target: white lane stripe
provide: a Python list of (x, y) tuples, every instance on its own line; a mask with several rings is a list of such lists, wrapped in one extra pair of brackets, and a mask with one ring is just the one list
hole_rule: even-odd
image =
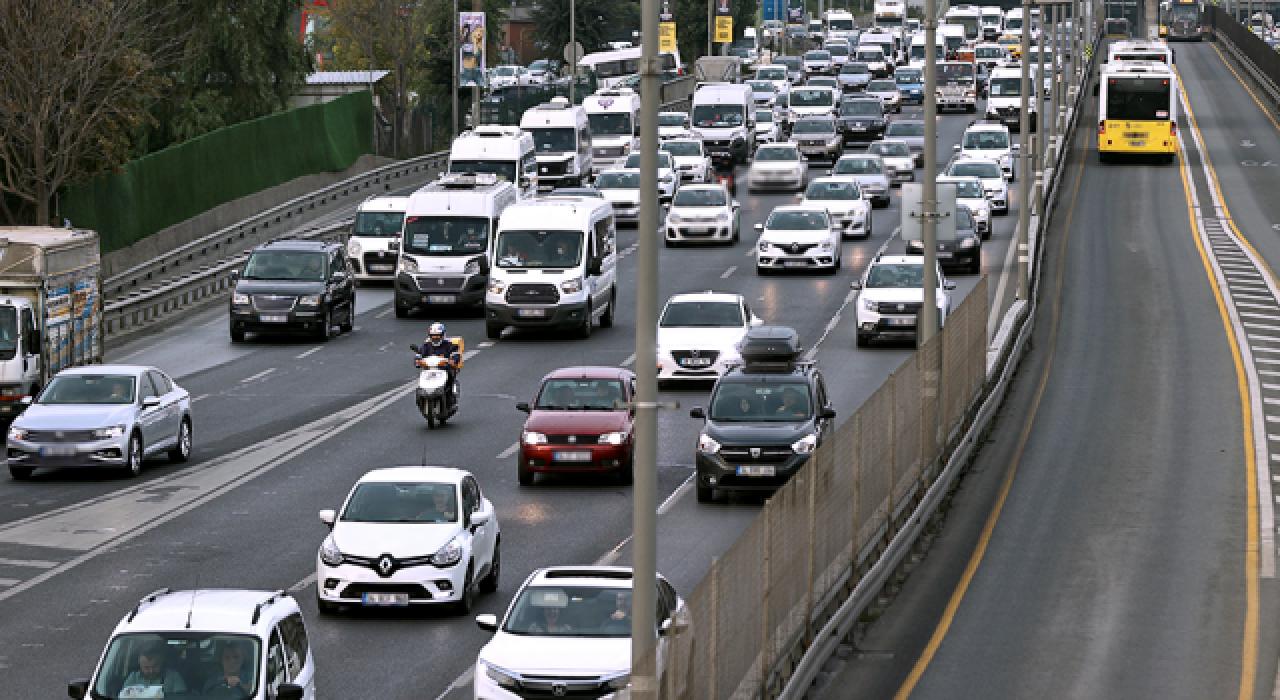
[(25, 560), (0, 558), (0, 565), (7, 566), (27, 567), (49, 569), (57, 566), (58, 562), (39, 560)]
[(1260, 318), (1263, 319), (1280, 320), (1280, 315), (1272, 314), (1267, 314), (1256, 312), (1239, 312), (1242, 317)]
[(613, 564), (619, 556), (622, 549), (631, 541), (633, 536), (629, 535), (613, 549), (603, 555), (594, 562), (593, 566), (608, 566)]
[(286, 590), (290, 593), (296, 593), (301, 591), (313, 583), (317, 581), (317, 576), (315, 572), (312, 572), (306, 577), (291, 586)]
[(737, 266), (730, 266), (725, 272), (720, 275), (720, 279), (726, 279), (734, 273), (738, 268)]
[(1280, 384), (1267, 384), (1265, 383), (1261, 385), (1263, 389), (1270, 390), (1280, 390)]
[[(989, 313), (987, 328), (987, 339), (993, 338), (997, 330), (1003, 311), (1001, 306), (1008, 283), (1015, 272), (1013, 262), (1020, 245), (1014, 245), (1014, 241), (1010, 241), (1007, 250), (1006, 255), (996, 290), (995, 301)], [(1017, 239), (1016, 223), (1015, 225), (1014, 238)], [(1020, 202), (1019, 206), (1025, 205)]]
[(1272, 331), (1280, 331), (1280, 325), (1274, 325), (1251, 322), (1242, 322), (1241, 323), (1244, 327)]
[(240, 380), (240, 383), (247, 383), (264, 377), (276, 371), (275, 368), (268, 368), (268, 369), (246, 378)]
[(661, 504), (657, 510), (657, 515), (664, 515), (668, 513), (681, 498), (691, 490), (696, 474), (696, 470)]
[(495, 459), (501, 460), (506, 459), (514, 455), (519, 448), (519, 442), (517, 441), (508, 447), (502, 452), (497, 455)]
[(491, 341), (486, 341), (478, 343), (478, 348), (485, 348), (492, 347), (495, 343)]
[(209, 394), (202, 394), (202, 395), (195, 397), (191, 399), (192, 403), (202, 400), (209, 397), (211, 395)]
[(0, 587), (9, 587), (14, 586), (22, 581), (18, 579), (0, 578)]
[(394, 311), (394, 306), (393, 306), (375, 315), (375, 318), (382, 318), (390, 314)]
[(474, 677), (475, 668), (474, 665), (470, 667), (450, 684), (435, 700), (442, 700), (454, 690), (465, 686), (471, 683)]
[(323, 346), (317, 346), (300, 354), (295, 356), (295, 359), (301, 359), (305, 358), (314, 353), (319, 351), (319, 350), (323, 349)]
[(619, 366), (626, 367), (631, 365), (635, 362), (636, 358), (635, 353), (632, 353), (625, 359), (621, 362)]

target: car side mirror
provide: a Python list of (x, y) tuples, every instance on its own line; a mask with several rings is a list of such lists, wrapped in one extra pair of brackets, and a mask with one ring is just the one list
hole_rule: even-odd
[(959, 144), (954, 144), (953, 147), (953, 151), (957, 153), (961, 152), (961, 145)]
[(481, 614), (476, 616), (475, 620), (478, 627), (484, 631), (493, 632), (497, 632), (498, 622), (495, 614)]
[(230, 273), (230, 278), (233, 283), (239, 280), (240, 274), (239, 270), (232, 270)]
[(79, 679), (68, 682), (68, 696), (75, 700), (83, 700), (88, 691), (89, 679)]
[(283, 683), (277, 688), (275, 696), (276, 700), (302, 700), (304, 696), (304, 689), (299, 685), (291, 683)]
[(415, 344), (411, 344), (409, 347), (413, 352), (418, 353), (420, 352), (419, 347), (419, 346)]
[(731, 207), (734, 209), (739, 209), (741, 206), (739, 201), (734, 199), (731, 203)]
[(470, 522), (473, 527), (479, 527), (488, 524), (491, 519), (491, 514), (486, 512), (473, 512), (470, 517)]
[(530, 404), (526, 402), (518, 402), (516, 405), (517, 410), (522, 412), (529, 413), (531, 410)]
[(820, 416), (824, 419), (830, 420), (835, 418), (837, 414), (835, 409), (831, 407), (826, 407), (821, 410)]
[(159, 397), (149, 396), (142, 399), (141, 404), (142, 408), (153, 408), (159, 406), (161, 402), (160, 401)]
[(689, 413), (690, 417), (700, 419), (705, 419), (706, 416), (704, 408), (699, 406), (694, 406), (696, 407), (691, 408)]
[(332, 528), (336, 520), (336, 511), (332, 509), (319, 510), (318, 516), (320, 521), (328, 527)]
[(38, 354), (42, 341), (41, 330), (32, 328), (29, 333), (29, 354)]
[(755, 327), (761, 327), (764, 323), (763, 319), (753, 316), (750, 321), (750, 326)]
[(862, 283), (856, 280), (850, 283), (850, 288), (854, 290), (862, 290)]
[(764, 228), (763, 223), (759, 222), (753, 224), (753, 229), (758, 232), (762, 232)]
[(946, 281), (942, 287), (946, 290), (952, 290), (956, 289), (956, 283), (951, 281)]

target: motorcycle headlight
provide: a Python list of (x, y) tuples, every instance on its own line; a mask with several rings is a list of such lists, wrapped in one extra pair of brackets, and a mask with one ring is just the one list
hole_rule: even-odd
[(505, 288), (505, 283), (498, 280), (492, 280), (488, 286), (488, 293), (496, 295), (501, 295)]
[(792, 444), (791, 449), (797, 454), (811, 454), (816, 447), (817, 443), (817, 433), (811, 433)]
[(705, 454), (714, 454), (718, 452), (721, 447), (719, 443), (709, 436), (705, 434), (700, 434), (698, 442), (698, 451)]
[(319, 551), (319, 555), (322, 562), (328, 566), (340, 566), (343, 562), (344, 558), (337, 546), (331, 533), (323, 542)]
[(518, 690), (519, 686), (519, 682), (514, 674), (487, 663), (482, 663), (486, 675), (501, 687), (513, 690)]
[(233, 304), (238, 305), (250, 305), (250, 300), (249, 295), (240, 293), (234, 293), (233, 296)]
[(455, 565), (461, 560), (463, 553), (463, 549), (461, 535), (457, 535), (436, 552), (432, 557), (432, 564), (438, 567), (449, 567)]
[(872, 299), (868, 298), (864, 298), (860, 301), (862, 305), (865, 310), (869, 311), (878, 312), (878, 302)]
[(463, 274), (470, 275), (478, 274), (480, 271), (480, 266), (479, 259), (472, 259), (466, 263), (463, 270)]
[(547, 444), (547, 438), (545, 434), (532, 431), (523, 431), (521, 438), (523, 444), (528, 445), (536, 445)]
[(348, 242), (347, 250), (349, 257), (357, 257), (362, 253), (362, 248), (358, 241), (352, 240)]
[(29, 431), (12, 425), (8, 431), (8, 439), (21, 441), (27, 439), (29, 435)]
[(113, 426), (97, 429), (92, 432), (93, 439), (109, 439), (121, 437), (125, 434), (126, 426), (122, 425)]
[(582, 278), (575, 278), (561, 282), (560, 287), (563, 292), (570, 294), (580, 292), (583, 287), (583, 282)]
[(623, 444), (625, 441), (625, 434), (620, 432), (609, 432), (601, 435), (598, 440), (598, 444), (605, 444), (617, 446)]
[(405, 255), (401, 255), (399, 259), (399, 271), (407, 273), (417, 273), (419, 269), (416, 261), (413, 257)]
[(298, 302), (298, 306), (309, 307), (313, 307), (318, 306), (322, 303), (324, 295), (308, 295), (299, 297)]

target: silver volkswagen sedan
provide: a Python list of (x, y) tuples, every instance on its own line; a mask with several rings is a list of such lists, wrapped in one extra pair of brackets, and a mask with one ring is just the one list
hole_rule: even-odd
[(27, 479), (37, 467), (116, 467), (129, 477), (139, 475), (145, 458), (166, 452), (171, 461), (183, 462), (190, 458), (192, 447), (191, 399), (187, 391), (175, 385), (169, 377), (155, 368), (129, 365), (96, 365), (63, 370), (31, 401), (29, 407), (10, 426), (7, 438), (7, 463), (13, 479)]

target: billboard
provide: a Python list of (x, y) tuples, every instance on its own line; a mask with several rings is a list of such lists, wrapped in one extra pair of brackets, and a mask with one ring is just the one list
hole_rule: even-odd
[(485, 27), (485, 12), (460, 12), (459, 17), (459, 58), (458, 87), (484, 87), (486, 66), (485, 47), (486, 28)]

